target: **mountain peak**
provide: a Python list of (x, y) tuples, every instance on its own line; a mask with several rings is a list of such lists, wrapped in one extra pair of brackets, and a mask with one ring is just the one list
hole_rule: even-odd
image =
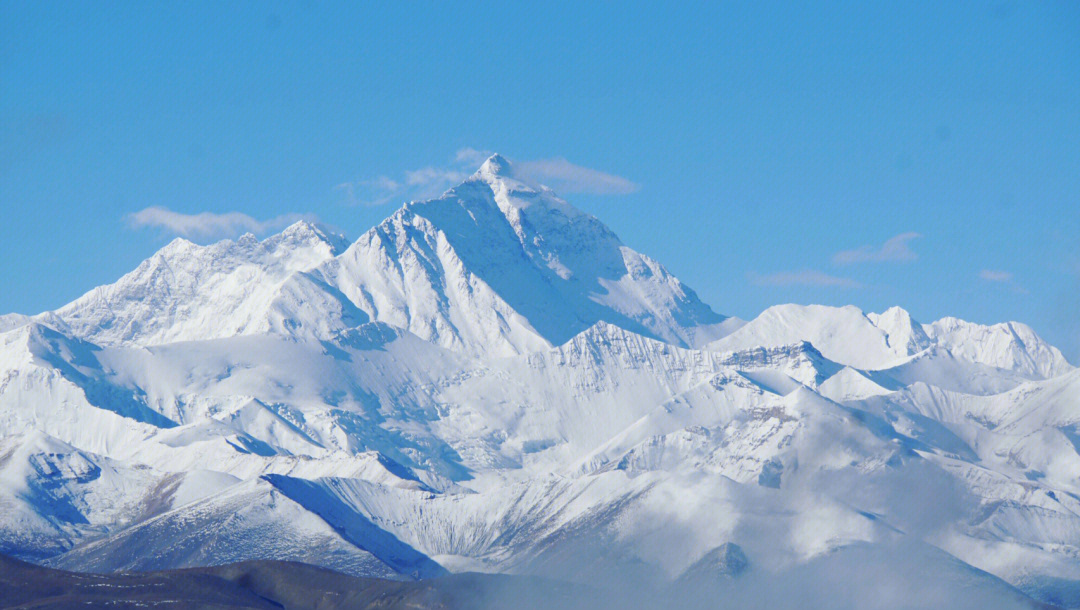
[[(300, 221), (261, 242), (252, 234), (203, 246), (178, 237), (113, 284), (98, 287), (55, 312), (75, 336), (104, 345), (148, 345), (179, 341), (199, 340), (266, 332), (273, 328), (282, 305), (281, 289), (296, 290), (296, 283), (285, 284), (292, 276), (312, 269), (346, 250), (348, 243), (345, 238), (311, 222)], [(303, 300), (290, 293), (289, 298), (312, 303), (312, 294), (305, 293)], [(331, 315), (335, 310), (333, 303), (328, 303)]]
[(489, 157), (484, 162), (477, 171), (476, 174), (480, 176), (489, 176), (494, 177), (498, 176), (505, 177), (513, 177), (513, 166), (507, 159), (498, 153), (494, 153)]
[(284, 229), (282, 233), (289, 235), (316, 236), (322, 233), (316, 224), (304, 219), (300, 219), (293, 223)]
[(411, 202), (360, 238), (340, 259), (327, 263), (322, 276), (372, 319), (396, 325), (455, 351), (512, 355), (562, 344), (598, 321), (614, 324), (635, 333), (680, 346), (704, 343), (700, 336), (716, 334), (712, 326), (724, 320), (659, 263), (625, 246), (604, 223), (559, 198), (553, 191), (518, 177), (510, 161), (496, 154), (488, 158), (473, 176), (434, 199)]
[[(536, 193), (551, 192), (548, 188), (535, 182), (528, 177), (517, 172), (513, 164), (507, 159), (497, 153), (490, 156), (466, 182), (479, 181), (489, 186), (498, 199), (504, 199), (501, 203), (505, 204), (509, 203), (516, 207), (523, 202), (510, 203), (507, 195), (514, 193), (522, 193), (528, 196)], [(561, 208), (573, 209), (568, 203), (553, 197), (551, 202)]]
[(326, 244), (334, 255), (341, 253), (349, 244), (346, 236), (321, 224), (302, 219), (285, 228), (280, 234), (267, 239), (295, 245), (304, 244), (315, 244), (320, 242)]

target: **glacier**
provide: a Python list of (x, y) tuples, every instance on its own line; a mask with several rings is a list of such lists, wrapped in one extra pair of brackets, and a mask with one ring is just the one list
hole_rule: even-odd
[[(923, 325), (897, 306), (879, 314), (848, 307), (778, 305), (747, 321), (718, 314), (658, 262), (625, 246), (602, 222), (515, 173), (512, 163), (495, 154), (468, 179), (434, 200), (407, 203), (354, 242), (304, 220), (261, 242), (251, 235), (204, 246), (177, 238), (122, 278), (49, 313), (0, 316), (0, 552), (54, 567), (96, 571), (167, 569), (261, 559), (304, 561), (356, 575), (416, 580), (466, 570), (669, 587), (676, 583), (732, 583), (734, 600), (749, 583), (809, 582), (826, 597), (821, 575), (838, 570), (922, 584), (958, 602), (1009, 598), (1080, 608), (1080, 371), (1023, 323), (979, 325), (949, 317)], [(866, 561), (888, 566), (888, 577), (866, 572)]]

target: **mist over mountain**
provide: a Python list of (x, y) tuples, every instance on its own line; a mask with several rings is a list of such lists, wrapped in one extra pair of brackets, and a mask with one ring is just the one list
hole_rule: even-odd
[(357, 577), (412, 581), (471, 571), (512, 574), (697, 602), (716, 598), (819, 607), (1033, 607), (1038, 603), (1080, 608), (1080, 371), (1023, 323), (979, 325), (952, 318), (922, 323), (897, 306), (876, 314), (850, 307), (778, 305), (747, 322), (719, 314), (659, 263), (623, 244), (602, 222), (514, 171), (513, 164), (495, 154), (470, 177), (434, 200), (408, 203), (353, 242), (304, 220), (261, 242), (251, 235), (202, 247), (178, 238), (113, 284), (99, 287), (51, 313), (0, 316), (0, 554), (73, 571), (170, 570), (260, 560), (303, 562)]

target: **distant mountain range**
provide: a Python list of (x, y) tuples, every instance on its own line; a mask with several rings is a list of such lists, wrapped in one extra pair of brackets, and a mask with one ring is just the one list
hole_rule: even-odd
[[(897, 607), (879, 592), (893, 584), (930, 605), (969, 608), (988, 600), (1080, 607), (1080, 373), (1057, 350), (1017, 321), (987, 327), (950, 318), (923, 325), (897, 306), (877, 315), (848, 307), (779, 305), (748, 322), (717, 314), (659, 263), (627, 247), (600, 221), (516, 174), (511, 164), (496, 154), (467, 180), (435, 200), (409, 203), (352, 243), (324, 228), (302, 221), (261, 242), (251, 235), (203, 247), (178, 238), (126, 275), (50, 313), (0, 316), (0, 552), (40, 564), (81, 571), (162, 570), (257, 560), (305, 562), (357, 576), (411, 581), (466, 571), (501, 572), (606, 586), (630, 583), (652, 591), (721, 586), (732, 601), (752, 590), (782, 606), (785, 584), (836, 607)], [(837, 571), (862, 575), (859, 583), (829, 581)]]

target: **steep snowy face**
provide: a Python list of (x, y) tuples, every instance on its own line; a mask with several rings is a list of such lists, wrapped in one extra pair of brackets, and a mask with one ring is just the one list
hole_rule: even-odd
[[(314, 267), (341, 252), (346, 245), (345, 239), (302, 220), (279, 234), (262, 241), (249, 234), (207, 246), (200, 246), (179, 237), (114, 284), (99, 287), (55, 312), (75, 335), (105, 345), (146, 345), (265, 332), (282, 325), (305, 302), (319, 302), (344, 308), (346, 317), (357, 313), (333, 297), (317, 294), (323, 291), (317, 281), (294, 280), (291, 291), (279, 296), (280, 288), (293, 276)], [(311, 316), (323, 319), (334, 312), (328, 306), (326, 311), (312, 311)]]
[(855, 306), (833, 307), (815, 305), (805, 306), (789, 304), (771, 307), (730, 335), (709, 345), (709, 349), (721, 351), (750, 349), (756, 347), (775, 347), (808, 341), (829, 360), (864, 369), (880, 369), (895, 365), (929, 345), (921, 329), (917, 330), (906, 313), (896, 307), (881, 315), (866, 315)]
[(546, 188), (520, 179), (506, 160), (497, 155), (489, 158), (472, 177), (435, 200), (409, 203), (358, 240), (342, 256), (321, 266), (319, 273), (373, 319), (400, 326), (445, 347), (466, 352), (510, 355), (559, 345), (600, 320), (683, 347), (702, 342), (717, 335), (716, 325), (724, 320), (661, 265), (623, 245), (612, 231), (592, 216), (575, 209)]
[(869, 313), (865, 316), (876, 327), (885, 333), (885, 337), (889, 347), (901, 353), (916, 354), (930, 347), (934, 344), (924, 330), (921, 324), (913, 320), (908, 312), (900, 307), (894, 306), (880, 314), (874, 313)]
[(370, 321), (386, 322), (460, 353), (507, 356), (546, 349), (562, 343), (597, 322), (604, 321), (671, 344), (695, 347), (724, 334), (727, 324), (663, 266), (623, 245), (601, 221), (570, 206), (545, 187), (519, 179), (508, 161), (495, 154), (470, 178), (438, 199), (407, 204), (352, 244), (308, 222), (297, 222), (282, 233), (258, 242), (251, 234), (203, 247), (182, 239), (175, 240), (114, 284), (99, 287), (59, 310), (32, 317), (13, 315), (0, 317), (0, 331), (37, 321), (102, 346), (140, 346), (264, 333), (322, 339)]
[(1051, 378), (1073, 370), (1060, 351), (1042, 339), (1028, 326), (1017, 322), (1010, 322), (986, 326), (963, 321), (955, 318), (946, 317), (924, 327), (927, 335), (959, 357), (1024, 374), (1032, 378)]
[(25, 548), (34, 548), (39, 559), (67, 549), (79, 535), (98, 530), (138, 510), (141, 497), (156, 483), (155, 476), (147, 470), (134, 469), (104, 458), (79, 451), (67, 444), (40, 432), (0, 436), (0, 552), (10, 553)]
[[(742, 350), (758, 347), (777, 347), (804, 341), (809, 342), (827, 358), (838, 363), (866, 370), (877, 370), (911, 366), (925, 360), (960, 362), (949, 369), (955, 373), (965, 362), (1019, 374), (1020, 379), (1046, 379), (1073, 370), (1060, 352), (1037, 336), (1028, 326), (1013, 322), (986, 327), (949, 317), (928, 325), (920, 324), (901, 308), (893, 307), (880, 314), (863, 312), (854, 306), (837, 307), (787, 304), (771, 307), (736, 331), (708, 345), (708, 349), (719, 351)], [(1016, 375), (998, 375), (1002, 379), (1015, 383)]]

